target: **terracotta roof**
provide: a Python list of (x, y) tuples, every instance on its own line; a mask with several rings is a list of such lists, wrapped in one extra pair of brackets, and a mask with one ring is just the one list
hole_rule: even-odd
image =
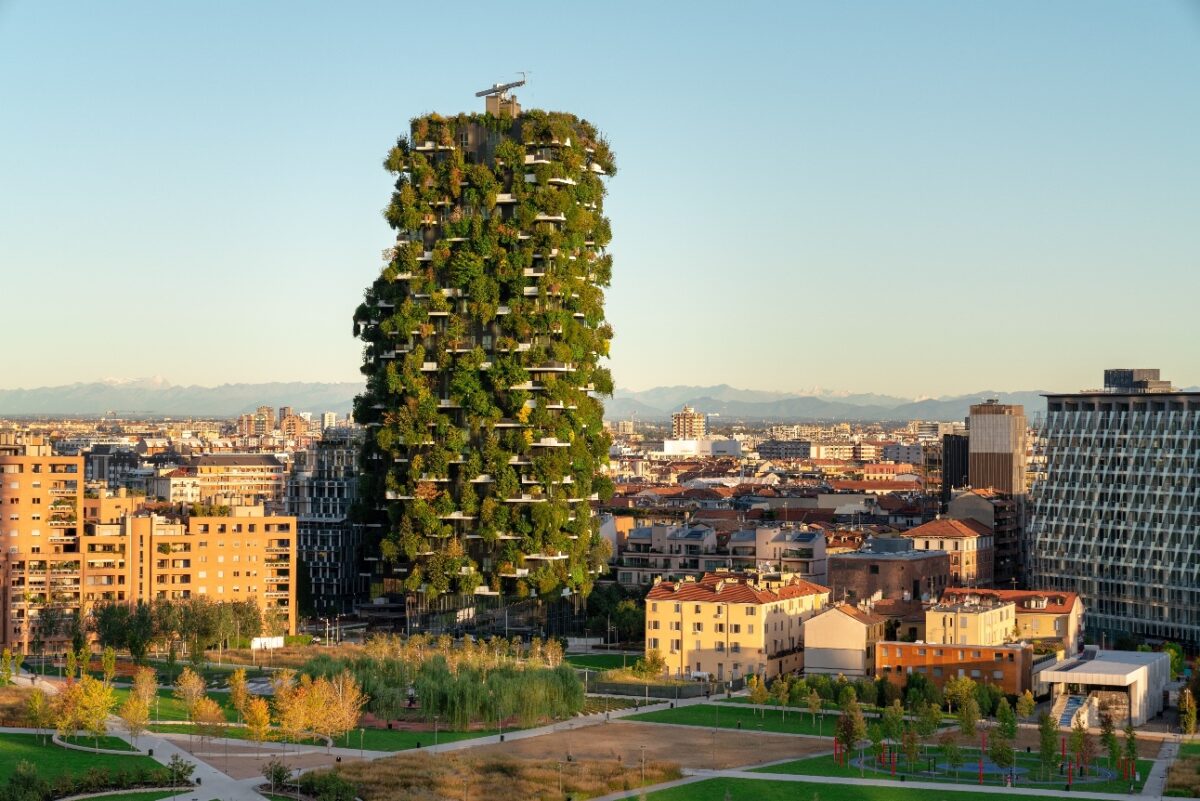
[(852, 490), (861, 491), (865, 490), (876, 491), (895, 491), (916, 490), (920, 489), (920, 483), (915, 481), (902, 481), (888, 480), (866, 481), (844, 480), (832, 480), (829, 485), (836, 490)]
[(905, 600), (897, 598), (898, 599), (883, 599), (873, 602), (872, 611), (876, 614), (888, 618), (907, 620), (924, 620), (924, 605), (920, 600), (916, 599)]
[(921, 525), (907, 531), (903, 532), (903, 536), (911, 538), (920, 537), (945, 538), (949, 539), (960, 538), (970, 538), (982, 536), (988, 536), (993, 533), (990, 528), (972, 519), (959, 520), (946, 518), (940, 518)]
[(687, 602), (712, 602), (746, 604), (760, 604), (817, 594), (828, 594), (827, 588), (797, 578), (775, 591), (758, 588), (740, 577), (719, 573), (710, 573), (695, 581), (659, 582), (647, 594), (647, 600), (661, 600)]
[(840, 603), (830, 607), (825, 611), (820, 614), (828, 614), (834, 612), (840, 612), (850, 618), (865, 625), (871, 625), (882, 624), (886, 622), (885, 618), (879, 615), (858, 608), (846, 603)]
[[(1003, 603), (1014, 603), (1018, 614), (1036, 614), (1040, 613), (1061, 614), (1070, 612), (1079, 598), (1075, 592), (1063, 591), (1015, 590), (968, 588), (948, 588), (943, 591), (942, 601), (961, 601), (970, 596), (993, 599)], [(1030, 608), (1025, 604), (1034, 599), (1046, 599), (1046, 608)]]

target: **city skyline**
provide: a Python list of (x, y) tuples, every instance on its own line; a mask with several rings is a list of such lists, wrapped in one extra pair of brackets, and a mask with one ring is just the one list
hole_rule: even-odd
[[(1080, 389), (1106, 366), (1154, 364), (1186, 386), (1200, 326), (1187, 307), (1200, 281), (1193, 266), (1199, 240), (1191, 222), (1200, 210), (1200, 118), (1187, 68), (1200, 51), (1200, 17), (1186, 4), (1012, 5), (994, 9), (927, 2), (908, 6), (759, 8), (731, 27), (709, 8), (682, 22), (669, 9), (628, 7), (603, 26), (583, 25), (584, 11), (530, 15), (528, 34), (545, 46), (492, 58), (460, 60), (408, 82), (386, 77), (427, 63), (440, 45), (434, 36), (413, 38), (400, 55), (391, 37), (402, 12), (379, 5), (282, 15), (279, 6), (119, 7), (5, 5), (0, 19), (0, 117), (11, 157), (0, 162), (0, 262), (15, 266), (5, 292), (26, 301), (9, 309), (4, 332), (38, 331), (6, 359), (5, 387), (31, 387), (151, 372), (202, 385), (258, 380), (355, 381), (361, 360), (348, 315), (391, 239), (378, 202), (388, 185), (377, 164), (415, 109), (480, 110), (476, 90), (531, 70), (519, 97), (528, 108), (577, 109), (621, 144), (622, 182), (608, 201), (618, 265), (607, 303), (615, 332), (610, 365), (618, 388), (719, 383), (777, 391), (819, 385), (842, 391), (940, 396), (993, 387)], [(491, 28), (484, 20), (457, 29), (462, 48), (489, 54)], [(237, 353), (194, 333), (218, 322)], [(132, 303), (139, 325), (116, 324), (113, 312)], [(605, 58), (580, 60), (580, 46), (604, 46)]]

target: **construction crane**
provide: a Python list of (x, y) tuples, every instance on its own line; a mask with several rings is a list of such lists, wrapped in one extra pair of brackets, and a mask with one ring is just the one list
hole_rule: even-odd
[(500, 99), (507, 99), (507, 94), (509, 90), (522, 86), (526, 83), (524, 76), (521, 80), (503, 84), (494, 84), (491, 88), (479, 91), (474, 95), (477, 97), (485, 97), (491, 95), (498, 95)]

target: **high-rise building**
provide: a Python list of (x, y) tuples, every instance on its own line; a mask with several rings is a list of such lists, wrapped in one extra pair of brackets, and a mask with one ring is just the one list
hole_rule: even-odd
[(306, 450), (296, 453), (288, 483), (287, 498), (288, 514), (297, 517), (298, 533), (299, 569), (306, 570), (310, 578), (314, 611), (349, 611), (352, 605), (366, 590), (358, 565), (361, 528), (351, 521), (351, 507), (357, 495), (357, 455), (361, 448), (360, 439), (351, 428), (330, 428)]
[(604, 318), (603, 291), (611, 279), (610, 226), (603, 214), (604, 177), (616, 171), (609, 146), (591, 123), (567, 113), (526, 110), (498, 86), (488, 98), (487, 113), (419, 116), (386, 156), (385, 165), (397, 178), (385, 216), (398, 235), (355, 317), (355, 333), (366, 342), (363, 370), (368, 386), (355, 402), (355, 419), (366, 427), (360, 487), (374, 597), (422, 591), (426, 599), (443, 593), (531, 595), (588, 590), (605, 560), (588, 500), (610, 492), (611, 482), (599, 476), (610, 442), (602, 423), (600, 396), (612, 393), (612, 377), (600, 363), (613, 333)]
[(337, 412), (327, 411), (321, 414), (320, 421), (320, 426), (322, 431), (335, 427), (338, 421)]
[(707, 432), (707, 416), (688, 406), (684, 406), (681, 411), (672, 414), (672, 439), (690, 440), (703, 438)]
[(84, 457), (55, 455), (50, 445), (40, 438), (0, 433), (0, 506), (3, 510), (0, 533), (4, 534), (0, 551), (0, 645), (8, 646), (39, 639), (49, 643), (68, 636), (60, 625), (41, 638), (39, 619), (51, 609), (60, 621), (83, 610), (80, 535), (83, 525)]
[(1200, 573), (1195, 553), (1200, 547), (1200, 392), (1175, 391), (1153, 370), (1106, 370), (1104, 390), (1048, 395), (1045, 425), (1046, 475), (1032, 493), (1033, 512), (1030, 524), (1032, 587), (1079, 592), (1084, 604), (1088, 630), (1114, 636), (1176, 640), (1192, 651), (1200, 645)]
[(1019, 405), (1000, 404), (995, 400), (989, 400), (984, 403), (971, 405), (969, 419), (969, 480), (972, 487), (983, 489), (990, 488), (1015, 496), (1026, 495), (1025, 481), (1027, 442), (1027, 423), (1023, 406)]

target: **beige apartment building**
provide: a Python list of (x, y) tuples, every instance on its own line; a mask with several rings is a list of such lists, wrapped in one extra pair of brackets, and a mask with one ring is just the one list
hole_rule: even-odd
[(842, 602), (805, 621), (803, 628), (805, 647), (805, 674), (843, 675), (847, 677), (869, 677), (875, 674), (875, 645), (884, 639), (886, 618), (869, 611)]
[(974, 603), (1013, 604), (1015, 613), (1015, 623), (1012, 628), (1018, 639), (1045, 643), (1063, 648), (1069, 656), (1076, 653), (1083, 647), (1084, 621), (1084, 606), (1075, 592), (1062, 591), (950, 588), (944, 592), (941, 599), (943, 603)]
[(1000, 645), (1016, 640), (1016, 604), (980, 599), (966, 600), (959, 602), (946, 602), (944, 595), (943, 601), (927, 609), (925, 616), (925, 641), (935, 644), (983, 645)]
[(994, 574), (994, 539), (992, 530), (974, 519), (963, 520), (944, 518), (939, 518), (904, 532), (903, 536), (914, 541), (914, 549), (926, 551), (945, 551), (949, 557), (950, 569), (950, 584), (957, 586), (991, 586)]
[[(89, 513), (96, 522), (84, 524), (83, 457), (56, 456), (42, 440), (0, 433), (0, 639), (0, 645), (28, 652), (42, 611), (50, 604), (64, 616), (87, 612), (94, 603), (208, 596), (213, 600), (255, 600), (266, 614), (279, 616), (289, 632), (295, 630), (296, 518), (264, 515), (262, 507), (238, 507), (230, 517), (194, 517), (173, 521), (147, 514), (130, 514), (125, 495), (90, 499)], [(43, 639), (51, 650), (69, 635), (63, 630), (56, 637)]]
[(700, 676), (722, 681), (754, 674), (769, 678), (804, 667), (803, 623), (828, 604), (829, 589), (797, 578), (770, 588), (738, 573), (712, 573), (697, 579), (688, 576), (675, 582), (657, 581), (646, 597), (646, 650), (658, 652), (666, 661), (666, 675), (677, 678)]
[(707, 432), (707, 416), (688, 406), (684, 406), (681, 411), (672, 414), (672, 439), (690, 440), (703, 438)]
[(188, 474), (199, 480), (200, 503), (238, 506), (263, 504), (270, 511), (282, 508), (285, 494), (286, 466), (275, 456), (267, 454), (209, 454), (193, 457), (184, 468)]

